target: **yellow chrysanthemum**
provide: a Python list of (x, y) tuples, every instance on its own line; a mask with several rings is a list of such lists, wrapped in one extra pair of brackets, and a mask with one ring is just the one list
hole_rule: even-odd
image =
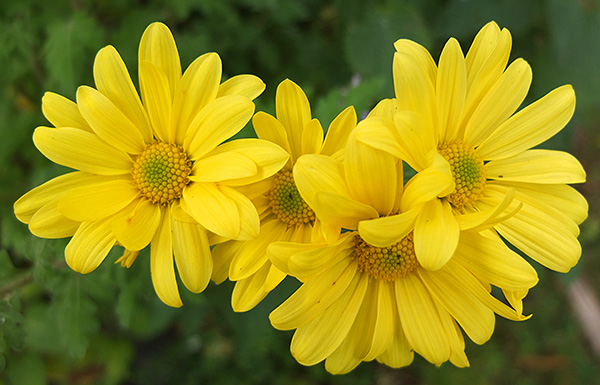
[(460, 234), (461, 240), (453, 259), (434, 272), (423, 267), (415, 255), (414, 228), (408, 219), (403, 227), (404, 235), (392, 245), (381, 247), (370, 244), (361, 231), (360, 222), (381, 218), (380, 225), (393, 218), (407, 218), (401, 210), (403, 191), (402, 163), (389, 154), (356, 141), (354, 132), (348, 140), (343, 163), (325, 155), (306, 155), (300, 158), (294, 168), (294, 175), (299, 191), (321, 220), (346, 229), (337, 241), (306, 244), (287, 242), (274, 242), (268, 250), (273, 263), (283, 271), (303, 281), (303, 285), (269, 316), (273, 326), (282, 330), (296, 329), (291, 345), (291, 353), (303, 365), (313, 365), (325, 359), (326, 370), (336, 374), (350, 371), (361, 362), (375, 359), (392, 367), (400, 367), (411, 363), (415, 351), (437, 366), (448, 360), (459, 367), (468, 366), (461, 329), (475, 342), (481, 345), (491, 337), (495, 323), (495, 313), (514, 320), (525, 319), (518, 304), (513, 310), (489, 294), (492, 285), (522, 295), (538, 282), (535, 270), (518, 255), (507, 248), (498, 235), (490, 231), (479, 233), (467, 231)]
[[(443, 266), (451, 257), (459, 241), (460, 230), (492, 227), (503, 237), (542, 265), (557, 271), (566, 272), (577, 263), (581, 253), (578, 225), (587, 217), (588, 205), (582, 195), (566, 184), (585, 182), (585, 173), (579, 162), (567, 152), (531, 149), (559, 132), (571, 118), (575, 107), (575, 93), (570, 85), (559, 87), (532, 104), (516, 112), (528, 92), (532, 77), (531, 69), (523, 59), (517, 59), (506, 68), (511, 48), (511, 34), (491, 21), (479, 32), (465, 58), (456, 39), (450, 39), (444, 47), (437, 66), (425, 48), (409, 40), (397, 40), (393, 69), (396, 99), (382, 101), (358, 129), (358, 140), (385, 151), (407, 162), (417, 173), (407, 184), (401, 207), (403, 211), (419, 208), (415, 220), (414, 243), (421, 266), (434, 270)], [(375, 232), (381, 226), (372, 221), (362, 225), (369, 241), (382, 247), (397, 242), (401, 234)]]
[[(320, 154), (342, 156), (339, 152), (344, 146), (350, 131), (355, 127), (357, 118), (354, 109), (350, 107), (344, 110), (331, 124), (324, 139), (323, 130), (319, 121), (311, 118), (309, 101), (300, 87), (290, 80), (284, 80), (278, 87), (276, 94), (276, 118), (264, 112), (258, 112), (253, 118), (253, 125), (258, 137), (273, 142), (285, 149), (290, 154), (290, 159), (283, 169), (269, 179), (244, 187), (240, 190), (251, 196), (260, 214), (261, 228), (259, 236), (255, 239), (247, 241), (231, 241), (214, 247), (215, 272), (213, 279), (219, 283), (228, 278), (236, 282), (232, 297), (232, 306), (235, 311), (245, 311), (254, 307), (285, 278), (286, 274), (271, 264), (265, 251), (269, 244), (276, 241), (308, 242), (322, 238), (322, 228), (310, 206), (302, 199), (296, 187), (292, 173), (293, 164), (304, 154)], [(339, 233), (339, 229), (332, 228), (325, 232), (334, 236)]]
[(140, 99), (122, 59), (114, 47), (108, 46), (99, 51), (94, 62), (94, 77), (97, 89), (82, 85), (77, 91), (77, 104), (54, 93), (45, 93), (42, 102), (43, 113), (55, 127), (37, 127), (32, 138), (41, 153), (54, 162), (78, 170), (55, 178), (25, 194), (14, 205), (16, 215), (35, 235), (46, 238), (72, 237), (65, 250), (66, 261), (71, 268), (82, 273), (91, 272), (102, 262), (114, 245), (121, 245), (127, 250), (119, 262), (128, 267), (133, 263), (139, 251), (151, 243), (151, 271), (154, 287), (160, 299), (170, 306), (181, 306), (174, 268), (174, 259), (183, 284), (192, 292), (201, 292), (209, 282), (213, 266), (208, 236), (210, 232), (231, 239), (251, 239), (259, 233), (259, 216), (251, 201), (233, 187), (255, 182), (271, 176), (287, 162), (288, 154), (270, 141), (248, 139), (223, 143), (243, 128), (254, 112), (253, 99), (265, 89), (264, 83), (255, 76), (246, 75), (236, 76), (221, 84), (221, 62), (217, 53), (208, 53), (196, 59), (183, 74), (176, 45), (171, 32), (163, 23), (153, 23), (143, 33), (139, 49)]

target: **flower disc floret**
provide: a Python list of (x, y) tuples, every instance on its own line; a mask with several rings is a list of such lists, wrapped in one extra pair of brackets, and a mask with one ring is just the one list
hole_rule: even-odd
[(405, 277), (414, 271), (419, 265), (414, 251), (413, 234), (412, 231), (400, 241), (393, 245), (386, 247), (376, 247), (369, 244), (363, 240), (360, 236), (356, 236), (354, 240), (353, 258), (358, 262), (359, 267), (359, 271), (364, 272), (374, 279), (388, 281), (393, 281)]
[(267, 194), (270, 206), (274, 215), (288, 226), (294, 226), (299, 224), (306, 225), (313, 225), (316, 218), (314, 212), (303, 199), (298, 191), (294, 181), (292, 172), (287, 170), (282, 170), (275, 176), (272, 187)]
[(450, 142), (440, 145), (438, 148), (439, 153), (449, 162), (452, 174), (455, 184), (455, 190), (446, 197), (452, 206), (460, 210), (464, 207), (468, 206), (481, 197), (486, 183), (486, 175), (483, 160), (472, 147), (460, 140)]
[(139, 189), (142, 195), (155, 204), (162, 205), (169, 204), (177, 199), (181, 198), (183, 189), (190, 181), (188, 177), (191, 173), (192, 161), (188, 160), (188, 156), (182, 147), (158, 141), (146, 146), (144, 150), (135, 160), (132, 170), (132, 176), (134, 183)]

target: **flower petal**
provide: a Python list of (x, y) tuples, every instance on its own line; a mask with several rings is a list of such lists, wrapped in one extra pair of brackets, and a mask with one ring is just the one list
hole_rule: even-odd
[(447, 201), (434, 199), (424, 204), (423, 207), (416, 220), (414, 232), (414, 243), (415, 253), (420, 264), (424, 268), (428, 270), (436, 270), (445, 265), (454, 253), (458, 244), (460, 229), (452, 212), (452, 208)]
[(406, 212), (413, 208), (438, 197), (444, 196), (450, 193), (455, 189), (455, 185), (450, 168), (449, 163), (440, 155), (436, 153), (433, 164), (429, 167), (419, 172), (409, 180), (405, 186), (404, 192), (401, 199), (401, 211)]
[(371, 110), (367, 116), (367, 118), (374, 117), (382, 117), (393, 118), (394, 114), (398, 111), (398, 107), (395, 98), (391, 98), (387, 99), (384, 99), (377, 103), (377, 105)]
[(59, 202), (59, 209), (63, 215), (73, 220), (83, 222), (93, 221), (104, 218), (115, 213), (129, 204), (138, 196), (139, 190), (129, 180), (119, 179), (91, 184), (74, 188), (65, 193)]
[(181, 76), (181, 64), (175, 41), (171, 32), (167, 26), (160, 22), (156, 22), (149, 25), (146, 29), (141, 39), (139, 47), (138, 62), (141, 63), (145, 61), (149, 62), (163, 72), (167, 77), (170, 88), (170, 95), (175, 95), (175, 87)]
[(112, 146), (101, 139), (95, 134), (75, 128), (59, 128), (39, 127), (34, 131), (33, 138), (34, 144), (42, 154), (55, 163), (82, 171), (103, 175), (113, 175), (126, 174), (130, 172), (132, 165), (131, 157), (125, 152)]
[(422, 116), (413, 113), (409, 111), (400, 111), (394, 115), (394, 123), (397, 131), (396, 140), (399, 140), (401, 150), (400, 159), (405, 160), (411, 167), (417, 171), (423, 170), (430, 166), (434, 160), (436, 149), (436, 141), (437, 135), (434, 131), (434, 126), (425, 121)]
[(171, 117), (173, 113), (172, 102), (172, 94), (167, 76), (151, 63), (147, 61), (144, 61), (139, 63), (140, 72), (139, 76), (141, 93), (145, 108), (147, 109), (153, 132), (156, 137), (162, 141), (170, 143), (175, 140), (175, 132), (171, 125)]
[(565, 85), (550, 92), (542, 98), (521, 110), (505, 122), (477, 148), (477, 152), (486, 160), (502, 159), (516, 155), (545, 141), (556, 134), (568, 123), (572, 116), (575, 108), (575, 94), (571, 85)]
[(369, 117), (359, 122), (353, 133), (356, 140), (372, 147), (383, 151), (400, 159), (412, 159), (411, 155), (406, 152), (393, 120), (383, 116)]
[(112, 222), (111, 226), (112, 230), (120, 244), (129, 250), (135, 251), (140, 250), (147, 246), (153, 238), (161, 221), (161, 211), (158, 205), (153, 204), (146, 199), (141, 198), (133, 210), (124, 214), (126, 215), (118, 217)]
[(200, 293), (206, 288), (211, 278), (213, 266), (213, 261), (206, 231), (196, 224), (180, 222), (175, 220), (171, 220), (172, 232), (173, 251), (178, 272), (181, 279), (187, 289), (194, 293)]
[(242, 178), (256, 175), (258, 171), (257, 167), (253, 160), (246, 156), (238, 152), (229, 151), (220, 153), (213, 155), (209, 155), (195, 161), (193, 167), (193, 172), (189, 179), (196, 182), (219, 182), (224, 180)]
[(245, 96), (253, 100), (261, 94), (262, 94), (266, 87), (265, 83), (255, 75), (244, 74), (231, 77), (220, 85), (217, 96), (220, 97), (230, 95), (240, 95)]
[(379, 217), (379, 213), (373, 207), (339, 194), (322, 191), (317, 193), (311, 206), (319, 220), (325, 223), (337, 225), (343, 228), (353, 230), (357, 229), (360, 221)]
[(392, 341), (392, 337), (394, 333), (397, 314), (396, 302), (393, 282), (379, 281), (377, 286), (376, 306), (376, 319), (374, 327), (374, 331), (369, 349), (363, 359), (366, 361), (371, 361), (388, 349)]
[(226, 197), (235, 203), (239, 214), (240, 224), (239, 226), (240, 230), (238, 235), (235, 239), (240, 241), (253, 239), (258, 236), (260, 229), (260, 220), (256, 208), (251, 201), (247, 197), (236, 190), (227, 186), (220, 186), (219, 189)]
[(75, 233), (65, 249), (65, 255), (66, 261), (70, 268), (82, 274), (86, 274), (96, 269), (105, 258), (115, 244), (116, 240), (110, 228), (110, 219), (104, 219), (99, 221), (82, 223)]
[(225, 281), (227, 279), (231, 261), (239, 249), (243, 244), (243, 242), (233, 241), (229, 241), (216, 245), (212, 250), (213, 270), (211, 279), (218, 285)]
[(133, 154), (138, 154), (143, 151), (145, 144), (142, 134), (138, 128), (129, 120), (127, 116), (104, 95), (91, 87), (82, 86), (77, 89), (77, 103), (81, 113), (97, 135), (108, 143), (121, 150)]
[(469, 118), (465, 130), (465, 141), (475, 147), (479, 146), (486, 139), (515, 112), (526, 96), (530, 86), (532, 78), (532, 72), (529, 64), (522, 59), (517, 59), (508, 67), (504, 73), (492, 87), (488, 91)]
[(73, 236), (81, 223), (69, 219), (60, 213), (57, 202), (52, 202), (40, 208), (31, 218), (29, 224), (29, 229), (33, 235), (43, 238), (61, 238)]
[(586, 175), (585, 171), (577, 159), (570, 154), (560, 151), (533, 149), (511, 157), (499, 160), (490, 161), (485, 165), (486, 169), (487, 178), (492, 179), (520, 182), (547, 184), (560, 184), (583, 183), (586, 179)]
[[(504, 197), (498, 204), (491, 208), (483, 210), (475, 210), (472, 212), (462, 215), (455, 216), (461, 230), (468, 230), (479, 231), (487, 229), (515, 214), (522, 207), (522, 203), (512, 207), (509, 207), (514, 198), (514, 190), (509, 189)], [(505, 211), (509, 211), (504, 216)]]
[(76, 103), (58, 94), (50, 92), (46, 92), (42, 98), (42, 110), (45, 117), (56, 127), (69, 127), (78, 128), (92, 133), (92, 130), (88, 123), (81, 114)]
[(308, 154), (302, 156), (296, 163), (293, 170), (294, 180), (299, 191), (302, 197), (311, 207), (316, 193), (320, 191), (325, 191), (345, 196), (349, 198), (349, 194), (343, 174), (343, 167), (342, 163), (328, 156), (317, 154)]
[(210, 231), (227, 238), (234, 239), (240, 234), (240, 217), (236, 203), (220, 191), (218, 187), (213, 183), (190, 183), (183, 191), (182, 207), (203, 226)]
[(330, 124), (324, 141), (321, 150), (318, 152), (325, 155), (331, 155), (345, 147), (349, 133), (353, 130), (357, 123), (357, 119), (356, 112), (353, 106), (349, 106), (339, 114)]
[[(412, 348), (407, 340), (398, 316), (397, 315), (394, 324), (395, 328), (394, 331), (393, 338), (387, 350), (375, 358), (380, 362), (383, 363), (393, 368), (398, 368), (409, 365), (413, 361), (414, 355)], [(399, 314), (396, 300), (392, 305), (392, 310), (395, 315)]]
[(232, 307), (235, 312), (244, 312), (252, 309), (265, 298), (268, 293), (264, 288), (264, 284), (270, 270), (271, 264), (267, 262), (258, 267), (260, 268), (255, 273), (243, 279), (236, 281), (232, 294), (231, 301)]
[(395, 215), (360, 221), (358, 225), (358, 231), (362, 239), (371, 245), (378, 247), (387, 247), (396, 243), (403, 239), (406, 235), (413, 231), (417, 216), (421, 212), (417, 207), (407, 212)]
[(425, 78), (433, 84), (435, 82), (437, 75), (437, 68), (433, 59), (427, 49), (414, 41), (407, 39), (399, 39), (393, 44), (396, 52), (412, 57), (421, 69), (425, 76)]
[(279, 84), (276, 93), (276, 114), (277, 118), (286, 129), (291, 151), (291, 156), (292, 160), (297, 159), (302, 153), (302, 133), (306, 124), (311, 120), (311, 113), (309, 101), (301, 88), (295, 83), (288, 79), (286, 79)]
[(166, 207), (161, 210), (161, 222), (157, 231), (151, 243), (151, 275), (154, 288), (159, 298), (166, 304), (173, 307), (182, 307), (182, 302), (179, 293), (175, 273), (173, 257), (173, 244), (172, 221), (170, 213), (170, 208)]
[(302, 154), (318, 153), (321, 148), (323, 144), (323, 135), (324, 137), (323, 129), (320, 122), (316, 119), (312, 119), (306, 124), (302, 133), (301, 146)]
[(452, 140), (459, 137), (459, 125), (465, 102), (467, 91), (467, 72), (464, 57), (457, 39), (451, 38), (446, 44), (440, 56), (437, 75), (436, 88), (436, 97), (440, 121), (439, 132), (441, 141), (444, 142)]
[(144, 142), (150, 143), (152, 139), (152, 133), (149, 120), (123, 60), (115, 48), (109, 45), (100, 50), (96, 56), (93, 69), (95, 82), (97, 89), (111, 101), (138, 129), (142, 135)]
[(250, 99), (246, 97), (237, 95), (220, 97), (207, 105), (198, 113), (188, 129), (188, 133), (183, 144), (187, 151), (191, 156), (192, 160), (197, 160), (226, 140), (230, 138), (242, 129), (250, 119), (254, 111), (254, 105)]

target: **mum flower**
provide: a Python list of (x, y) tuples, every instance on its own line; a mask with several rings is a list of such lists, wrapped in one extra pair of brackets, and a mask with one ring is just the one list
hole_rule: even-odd
[[(242, 187), (241, 191), (252, 197), (261, 219), (261, 228), (259, 236), (253, 240), (241, 241), (231, 241), (215, 246), (213, 252), (215, 264), (214, 280), (219, 283), (228, 278), (236, 282), (232, 297), (232, 306), (235, 311), (247, 311), (255, 306), (285, 278), (286, 274), (270, 263), (265, 249), (269, 244), (276, 241), (308, 242), (322, 238), (322, 227), (311, 208), (302, 198), (297, 190), (292, 171), (294, 164), (304, 154), (322, 154), (340, 157), (350, 131), (355, 127), (357, 119), (353, 107), (349, 107), (339, 114), (330, 126), (324, 139), (322, 124), (316, 119), (312, 119), (309, 101), (301, 88), (290, 80), (285, 80), (277, 87), (276, 98), (276, 117), (263, 112), (256, 113), (253, 118), (253, 125), (258, 137), (273, 142), (287, 151), (290, 157), (288, 162), (276, 175), (263, 181)], [(329, 228), (324, 231), (333, 236), (339, 234), (339, 229)]]
[(42, 101), (43, 113), (55, 127), (38, 127), (33, 134), (34, 144), (52, 162), (78, 170), (50, 180), (21, 197), (14, 205), (16, 217), (28, 225), (33, 234), (45, 238), (72, 237), (65, 250), (66, 263), (75, 271), (86, 273), (93, 271), (115, 245), (122, 245), (126, 251), (119, 261), (125, 266), (130, 267), (140, 250), (150, 244), (151, 272), (155, 290), (162, 301), (171, 306), (182, 306), (175, 275), (174, 259), (183, 284), (192, 292), (202, 292), (209, 282), (213, 265), (209, 242), (209, 232), (231, 239), (250, 239), (259, 233), (259, 216), (251, 201), (232, 187), (259, 181), (277, 172), (287, 161), (287, 153), (271, 142), (255, 139), (224, 142), (243, 128), (254, 112), (253, 100), (265, 87), (260, 79), (249, 75), (236, 76), (221, 84), (221, 62), (217, 53), (208, 53), (197, 58), (182, 75), (179, 55), (172, 34), (164, 24), (154, 22), (143, 34), (139, 48), (140, 99), (122, 59), (114, 47), (108, 46), (100, 50), (94, 62), (94, 77), (97, 89), (82, 85), (77, 91), (77, 104), (54, 93), (46, 93)]
[[(481, 28), (465, 58), (456, 39), (450, 39), (444, 47), (437, 66), (425, 48), (411, 41), (402, 39), (396, 42), (393, 69), (396, 99), (382, 101), (358, 129), (358, 140), (385, 151), (406, 162), (418, 173), (408, 182), (400, 207), (404, 211), (419, 207), (420, 212), (416, 215), (414, 239), (417, 256), (421, 265), (429, 269), (438, 269), (450, 260), (459, 241), (460, 230), (492, 227), (506, 240), (546, 267), (564, 273), (577, 263), (581, 253), (578, 225), (587, 217), (588, 206), (584, 197), (567, 184), (585, 182), (585, 172), (578, 161), (569, 153), (533, 148), (557, 133), (568, 123), (575, 109), (575, 93), (570, 85), (559, 87), (532, 104), (516, 112), (527, 94), (532, 78), (530, 66), (523, 59), (517, 59), (506, 68), (511, 48), (511, 34), (492, 22)], [(380, 247), (395, 243), (403, 234), (383, 233), (377, 231), (382, 225), (377, 220), (363, 223), (366, 240)]]
[(402, 163), (391, 155), (358, 142), (353, 132), (349, 137), (343, 162), (323, 155), (303, 155), (294, 166), (294, 177), (301, 194), (322, 221), (346, 229), (336, 241), (307, 244), (288, 242), (275, 242), (268, 249), (272, 261), (279, 268), (303, 282), (300, 288), (269, 315), (274, 328), (285, 330), (296, 329), (291, 344), (291, 353), (301, 364), (312, 365), (324, 360), (326, 369), (335, 374), (349, 372), (362, 361), (377, 360), (394, 368), (411, 364), (414, 351), (436, 365), (449, 360), (458, 367), (468, 366), (463, 336), (459, 325), (474, 342), (481, 344), (489, 339), (494, 329), (495, 313), (514, 320), (526, 319), (520, 312), (505, 305), (490, 294), (491, 285), (510, 291), (525, 292), (537, 282), (536, 271), (518, 255), (509, 249), (494, 232), (461, 232), (461, 241), (452, 259), (435, 272), (422, 267), (415, 254), (414, 236), (411, 227), (403, 238), (385, 248), (372, 245), (363, 236), (360, 224), (365, 221), (402, 215), (403, 183)]

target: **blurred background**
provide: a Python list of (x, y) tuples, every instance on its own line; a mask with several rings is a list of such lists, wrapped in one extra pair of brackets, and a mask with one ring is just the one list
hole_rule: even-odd
[[(71, 0), (0, 0), (0, 385), (69, 384), (440, 384), (592, 384), (600, 379), (600, 313), (597, 296), (600, 291), (599, 229), (600, 135), (600, 5), (598, 0), (422, 0), (418, 1), (226, 0)], [(71, 271), (64, 263), (63, 250), (68, 240), (37, 240), (14, 216), (11, 204), (28, 190), (67, 170), (46, 160), (35, 148), (30, 136), (37, 125), (49, 125), (41, 113), (41, 96), (49, 90), (73, 99), (78, 85), (93, 85), (92, 64), (96, 52), (108, 43), (117, 47), (137, 84), (137, 48), (144, 29), (153, 21), (164, 21), (174, 33), (184, 67), (203, 52), (216, 51), (222, 56), (225, 77), (248, 72), (260, 76), (268, 87), (256, 102), (257, 109), (273, 113), (276, 86), (287, 77), (297, 82), (308, 94), (314, 115), (326, 126), (345, 107), (352, 104), (362, 116), (380, 99), (393, 96), (391, 69), (394, 40), (410, 37), (429, 49), (436, 61), (446, 39), (455, 36), (466, 53), (476, 32), (491, 19), (512, 32), (514, 44), (511, 60), (522, 56), (533, 66), (534, 80), (526, 105), (563, 83), (573, 83), (577, 96), (577, 112), (566, 128), (543, 147), (571, 151), (587, 169), (588, 183), (577, 187), (590, 201), (590, 218), (581, 226), (582, 259), (568, 275), (551, 272), (534, 263), (541, 280), (525, 300), (525, 312), (534, 316), (522, 324), (498, 318), (494, 335), (483, 347), (468, 341), (466, 349), (472, 368), (461, 370), (447, 363), (437, 368), (417, 355), (411, 367), (394, 370), (374, 362), (364, 363), (348, 375), (331, 376), (321, 364), (307, 368), (296, 363), (288, 351), (292, 333), (276, 331), (268, 324), (268, 314), (298, 286), (291, 278), (250, 313), (236, 314), (230, 309), (231, 282), (211, 286), (199, 296), (182, 289), (184, 307), (172, 310), (157, 299), (150, 280), (148, 254), (145, 250), (129, 270), (111, 263), (121, 255), (117, 247), (95, 272), (84, 276)], [(239, 135), (253, 136), (251, 126)]]

